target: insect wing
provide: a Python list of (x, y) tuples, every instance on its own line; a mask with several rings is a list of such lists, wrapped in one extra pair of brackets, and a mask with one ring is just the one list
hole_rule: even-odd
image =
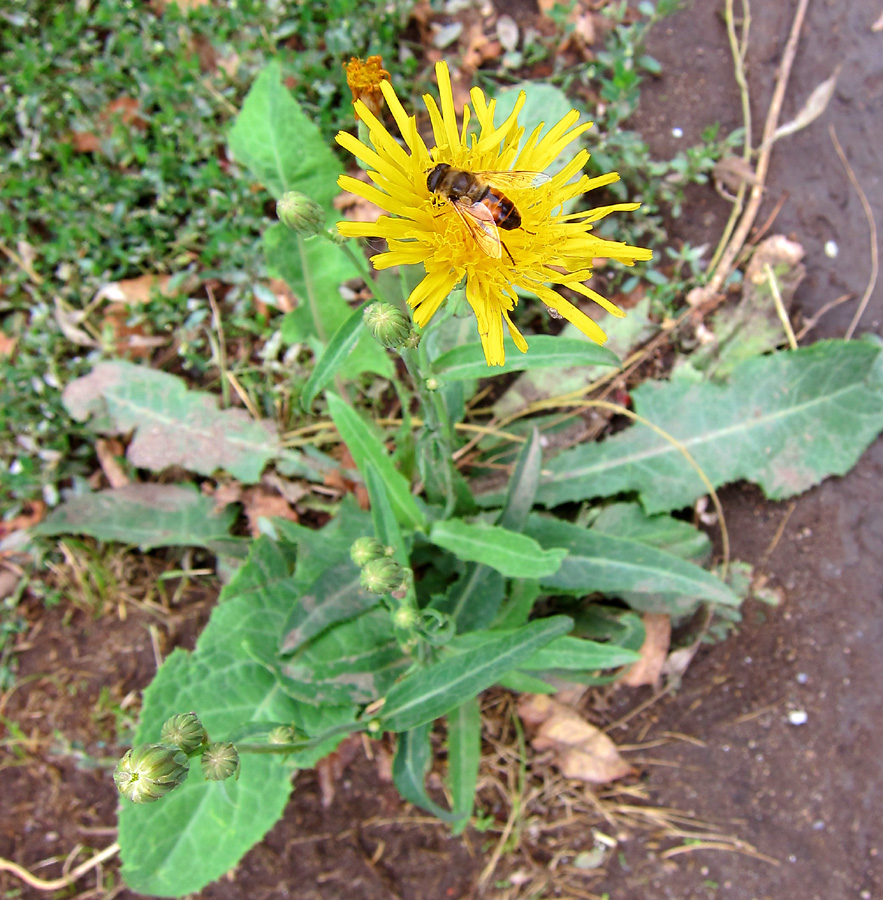
[(496, 259), (501, 258), (501, 242), (498, 229), (492, 213), (483, 203), (469, 203), (458, 200), (451, 202), (467, 229), (485, 254)]
[(474, 174), (494, 187), (505, 189), (522, 189), (533, 188), (549, 181), (551, 176), (541, 172), (522, 170), (514, 170), (512, 171), (479, 171)]

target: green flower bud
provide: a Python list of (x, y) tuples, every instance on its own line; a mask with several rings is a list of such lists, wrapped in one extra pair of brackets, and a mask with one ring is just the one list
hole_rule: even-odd
[(196, 714), (190, 713), (176, 715), (167, 720), (162, 727), (160, 738), (161, 743), (175, 745), (186, 754), (190, 754), (209, 741), (206, 731)]
[(426, 378), (425, 385), (428, 390), (432, 392), (439, 390), (439, 383), (438, 379), (434, 377)]
[(390, 349), (396, 349), (404, 345), (411, 334), (411, 324), (409, 319), (397, 308), (391, 304), (376, 302), (366, 308), (363, 314), (363, 321), (376, 340), (382, 345)]
[(282, 196), (277, 203), (276, 210), (278, 218), (288, 227), (297, 233), (312, 235), (318, 234), (324, 225), (325, 219), (325, 213), (321, 206), (313, 199), (296, 191), (289, 191)]
[(234, 776), (238, 779), (240, 768), (240, 758), (235, 746), (229, 742), (215, 742), (209, 744), (201, 757), (201, 764), (205, 778), (212, 781), (222, 781)]
[(138, 746), (128, 751), (117, 764), (113, 777), (119, 791), (123, 796), (135, 803), (143, 803), (156, 801), (182, 783), (188, 775), (189, 763), (186, 754), (176, 747), (159, 744), (147, 744)]
[(269, 743), (276, 744), (286, 744), (293, 743), (297, 738), (297, 732), (294, 727), (285, 725), (276, 727), (271, 730), (268, 736)]
[(362, 569), (360, 580), (362, 587), (372, 593), (385, 594), (395, 590), (402, 583), (403, 569), (395, 560), (385, 557), (369, 561)]
[(359, 538), (352, 544), (350, 552), (351, 557), (354, 563), (360, 567), (364, 567), (369, 562), (385, 555), (385, 547), (380, 541), (373, 537), (364, 536)]
[(327, 233), (332, 242), (338, 245), (344, 245), (349, 239), (348, 237), (340, 233), (337, 227), (335, 226), (328, 229)]

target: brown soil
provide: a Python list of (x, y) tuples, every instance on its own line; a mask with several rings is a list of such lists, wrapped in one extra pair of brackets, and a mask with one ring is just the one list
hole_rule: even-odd
[[(601, 868), (570, 875), (544, 896), (634, 898), (823, 900), (883, 897), (883, 722), (880, 686), (883, 682), (883, 592), (878, 564), (883, 555), (883, 442), (878, 441), (847, 477), (826, 482), (793, 504), (768, 504), (754, 488), (733, 488), (723, 494), (735, 557), (756, 562), (785, 597), (779, 608), (750, 604), (737, 634), (699, 653), (678, 691), (662, 697), (612, 736), (618, 741), (644, 743), (633, 755), (653, 805), (686, 811), (747, 842), (742, 851), (700, 848), (612, 821), (600, 829), (618, 841)], [(62, 859), (79, 844), (98, 849), (113, 841), (116, 797), (106, 766), (121, 749), (109, 743), (133, 698), (156, 670), (151, 625), (164, 653), (176, 642), (188, 646), (209, 612), (211, 597), (191, 593), (168, 615), (130, 606), (126, 620), (70, 607), (29, 606), (31, 629), (21, 642), (19, 686), (0, 700), (5, 739), (0, 752), (0, 853), (48, 879), (59, 874), (58, 864), (40, 866), (40, 860)], [(337, 780), (334, 800), (324, 807), (316, 773), (301, 773), (285, 817), (232, 875), (201, 893), (217, 900), (282, 897), (302, 900), (477, 897), (475, 885), (509, 810), (489, 775), (481, 805), (496, 818), (497, 831), (453, 840), (444, 828), (401, 804), (384, 774), (383, 759), (359, 755)], [(862, 294), (870, 267), (868, 224), (826, 131), (832, 124), (874, 208), (883, 209), (883, 136), (878, 116), (883, 88), (879, 35), (870, 32), (880, 4), (813, 0), (783, 111), (787, 121), (815, 86), (843, 63), (837, 92), (823, 119), (775, 147), (763, 220), (787, 194), (772, 229), (791, 234), (807, 248), (808, 275), (795, 300), (807, 317), (842, 293)], [(724, 133), (741, 122), (719, 3), (698, 2), (659, 26), (647, 50), (664, 64), (664, 76), (644, 89), (638, 125), (659, 159), (696, 142), (704, 125), (719, 119)], [(795, 3), (755, 2), (750, 58), (755, 130), (759, 133)], [(495, 878), (511, 879), (487, 890), (486, 897), (532, 897), (516, 883), (567, 861), (532, 824), (525, 829), (524, 853), (503, 860)], [(675, 234), (696, 244), (715, 243), (729, 207), (708, 188), (672, 227)], [(591, 827), (599, 820), (585, 812), (554, 832), (554, 847), (575, 853), (592, 847)], [(814, 336), (841, 336), (855, 311), (855, 299), (825, 315)], [(610, 722), (651, 696), (647, 689), (615, 697), (597, 718)], [(91, 897), (134, 897), (119, 885), (111, 863)], [(47, 896), (0, 872), (2, 896), (31, 898)], [(878, 289), (859, 329), (879, 331), (883, 297)], [(553, 781), (545, 787), (546, 810), (564, 785)], [(561, 796), (578, 811), (591, 808), (577, 796)], [(830, 239), (840, 248), (833, 260), (822, 249)], [(77, 886), (80, 891), (96, 885), (94, 873)]]

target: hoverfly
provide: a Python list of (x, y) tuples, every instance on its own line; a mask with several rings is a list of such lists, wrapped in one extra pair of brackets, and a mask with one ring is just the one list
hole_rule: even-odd
[(500, 238), (499, 229), (512, 230), (519, 228), (523, 218), (512, 200), (503, 192), (503, 188), (527, 189), (549, 178), (542, 173), (526, 171), (471, 171), (455, 168), (446, 163), (438, 163), (428, 173), (426, 182), (428, 190), (450, 203), (474, 240), (485, 254), (495, 259), (501, 258), (501, 250), (505, 249), (512, 263), (512, 257)]

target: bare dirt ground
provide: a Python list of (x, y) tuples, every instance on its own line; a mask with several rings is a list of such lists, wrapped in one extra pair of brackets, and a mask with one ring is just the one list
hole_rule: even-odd
[[(869, 900), (883, 896), (883, 587), (883, 442), (878, 441), (848, 476), (828, 481), (794, 503), (770, 504), (753, 487), (733, 487), (723, 494), (735, 557), (756, 563), (785, 597), (779, 608), (751, 604), (736, 635), (699, 653), (678, 691), (661, 698), (612, 735), (618, 742), (662, 740), (661, 746), (635, 756), (651, 805), (689, 812), (752, 845), (756, 851), (697, 847), (608, 823), (603, 830), (619, 841), (602, 866), (544, 896), (756, 900)], [(39, 860), (66, 856), (78, 843), (99, 849), (113, 841), (116, 798), (105, 764), (119, 752), (110, 745), (114, 705), (145, 685), (155, 668), (154, 641), (164, 653), (175, 643), (191, 645), (213, 599), (191, 593), (169, 618), (132, 605), (126, 621), (80, 609), (30, 607), (31, 630), (21, 638), (19, 687), (0, 699), (0, 720), (10, 740), (0, 762), (0, 856), (20, 862), (42, 878), (57, 875), (59, 866), (39, 867)], [(806, 247), (808, 273), (795, 302), (807, 319), (843, 293), (854, 297), (823, 316), (810, 338), (844, 335), (867, 283), (871, 262), (867, 220), (826, 129), (831, 123), (874, 210), (883, 209), (883, 61), (883, 35), (870, 29), (883, 9), (869, 0), (812, 0), (781, 119), (791, 119), (812, 89), (842, 64), (836, 95), (821, 121), (776, 145), (760, 224), (784, 198), (771, 230), (791, 235)], [(324, 807), (317, 773), (301, 773), (285, 817), (232, 875), (202, 893), (213, 900), (289, 897), (298, 900), (419, 900), (478, 897), (477, 881), (498, 835), (470, 833), (462, 841), (399, 802), (395, 789), (383, 778), (383, 753), (370, 760), (361, 751), (337, 779), (333, 802)], [(697, 0), (651, 34), (648, 51), (663, 63), (664, 76), (644, 88), (638, 124), (659, 159), (697, 141), (702, 127), (719, 119), (724, 133), (741, 122), (720, 2)], [(755, 131), (760, 131), (796, 2), (755, 0), (749, 58)], [(521, 855), (503, 861), (483, 895), (509, 899), (532, 896), (511, 876), (555, 865), (556, 856), (527, 828)], [(729, 207), (709, 186), (670, 231), (694, 244), (715, 243)], [(109, 866), (97, 888), (94, 873), (66, 895), (131, 898)], [(558, 848), (590, 849), (592, 817), (576, 815), (556, 836)], [(645, 690), (614, 696), (599, 718), (611, 722), (652, 696)], [(29, 899), (48, 895), (0, 872), (2, 896)], [(878, 287), (858, 328), (880, 332), (883, 294)], [(481, 799), (501, 827), (508, 811), (489, 788)], [(824, 254), (828, 240), (839, 247), (836, 258)]]

